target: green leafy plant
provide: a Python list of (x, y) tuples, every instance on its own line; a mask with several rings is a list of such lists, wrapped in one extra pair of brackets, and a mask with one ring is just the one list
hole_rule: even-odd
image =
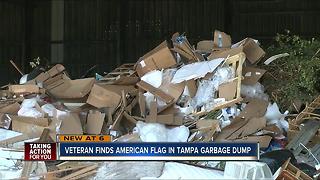
[(267, 54), (271, 56), (282, 53), (289, 53), (290, 55), (274, 61), (268, 65), (262, 65), (267, 70), (269, 75), (262, 82), (265, 86), (269, 95), (271, 95), (271, 99), (280, 104), (281, 109), (290, 109), (290, 107), (294, 101), (299, 100), (303, 102), (310, 102), (319, 94), (320, 86), (320, 57), (319, 59), (320, 51), (320, 41), (314, 38), (310, 39), (311, 40), (304, 39), (296, 35), (291, 35), (289, 31), (284, 34), (278, 34), (275, 38), (275, 43), (266, 49)]

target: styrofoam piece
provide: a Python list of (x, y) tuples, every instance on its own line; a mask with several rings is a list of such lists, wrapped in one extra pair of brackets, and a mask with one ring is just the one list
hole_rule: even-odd
[(145, 142), (166, 142), (168, 138), (167, 137), (167, 131), (166, 127), (162, 124), (156, 123), (146, 123), (139, 121), (138, 121), (136, 125), (136, 129), (138, 132), (142, 141)]
[(21, 102), (21, 107), (24, 108), (32, 108), (36, 106), (37, 102), (37, 98), (32, 98), (28, 99), (24, 99), (22, 103)]
[(18, 116), (22, 116), (29, 117), (39, 118), (44, 117), (44, 114), (36, 109), (37, 108), (26, 108), (22, 107), (18, 112)]
[(140, 139), (144, 142), (186, 142), (189, 136), (189, 130), (186, 126), (181, 126), (169, 129), (165, 125), (157, 123), (146, 123), (139, 121), (138, 121), (134, 130), (134, 131), (139, 133)]
[(22, 164), (21, 162), (19, 166), (18, 160), (9, 159), (5, 158), (0, 158), (0, 179), (17, 179), (21, 178), (20, 176), (22, 172)]
[(178, 126), (180, 127), (171, 128), (173, 129), (168, 129), (167, 135), (168, 139), (168, 142), (187, 142), (189, 135), (189, 128), (188, 128), (185, 126)]
[(270, 169), (267, 165), (267, 164), (260, 162), (246, 162), (236, 161), (238, 162), (231, 161), (227, 161), (226, 164), (224, 172), (224, 178), (227, 179), (269, 179), (267, 180), (272, 179), (272, 173)]
[(51, 104), (46, 104), (42, 106), (41, 107), (41, 108), (44, 112), (48, 114), (48, 116), (53, 117), (56, 110), (56, 108)]
[(275, 124), (281, 129), (285, 129), (283, 130), (288, 131), (289, 127), (289, 126), (288, 122), (284, 119), (289, 112), (290, 111), (284, 111), (286, 112), (282, 114), (280, 111), (278, 106), (277, 103), (272, 103), (274, 104), (269, 103), (265, 116), (266, 120), (267, 120), (267, 124)]
[(224, 58), (220, 58), (209, 61), (206, 61), (194, 63), (186, 65), (179, 69), (178, 69), (173, 78), (171, 82), (174, 83), (178, 83), (189, 80), (193, 79), (197, 79), (203, 77), (208, 73), (213, 72), (224, 60)]
[(19, 84), (23, 84), (27, 82), (28, 74), (24, 74), (20, 79)]
[(171, 179), (175, 180), (188, 179), (220, 179), (220, 180), (224, 178), (223, 173), (222, 171), (207, 169), (193, 166), (175, 162), (166, 162), (161, 176), (158, 178), (142, 178), (145, 179)]
[(156, 70), (152, 71), (151, 71), (142, 76), (141, 79), (142, 80), (155, 87), (155, 88), (159, 88), (162, 82), (162, 78), (163, 74), (162, 71)]

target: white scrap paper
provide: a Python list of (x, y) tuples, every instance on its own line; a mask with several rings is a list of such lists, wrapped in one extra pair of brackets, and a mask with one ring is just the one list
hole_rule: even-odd
[(193, 79), (197, 79), (203, 77), (208, 73), (213, 72), (224, 60), (224, 58), (220, 58), (209, 61), (206, 61), (189, 64), (184, 66), (178, 70), (177, 71), (173, 78), (171, 82), (175, 84), (178, 83), (189, 80)]

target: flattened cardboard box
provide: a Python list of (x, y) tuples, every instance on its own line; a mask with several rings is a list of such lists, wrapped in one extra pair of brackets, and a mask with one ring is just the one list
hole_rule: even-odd
[(167, 94), (160, 89), (156, 88), (149, 84), (143, 81), (141, 81), (137, 83), (137, 86), (142, 89), (149, 92), (157, 97), (162, 99), (164, 102), (168, 104), (174, 101), (174, 98), (171, 96)]
[(267, 70), (251, 67), (243, 67), (242, 72), (244, 79), (242, 81), (243, 84), (248, 85), (253, 85), (257, 83), (264, 74), (266, 71)]
[(4, 113), (9, 114), (17, 115), (17, 113), (20, 109), (20, 104), (16, 102), (2, 107), (0, 109), (0, 113)]
[(61, 99), (84, 98), (82, 97), (86, 96), (89, 93), (94, 83), (94, 78), (88, 78), (84, 79), (70, 80), (65, 80), (63, 79), (61, 84), (56, 86), (56, 87), (51, 88), (51, 89), (47, 91), (56, 98)]
[(40, 74), (34, 79), (30, 81), (27, 82), (29, 82), (33, 81), (38, 82), (43, 82), (63, 72), (64, 70), (65, 72), (65, 68), (64, 66), (60, 64), (56, 64), (56, 65), (52, 67), (52, 68), (47, 71)]
[(230, 100), (234, 99), (235, 95), (236, 97), (237, 85), (237, 80), (233, 80), (233, 81), (225, 83), (220, 85), (218, 89), (219, 93), (219, 98), (225, 98), (226, 101), (230, 101)]
[(261, 117), (265, 115), (267, 108), (269, 103), (267, 101), (258, 99), (251, 99), (249, 103), (248, 103), (244, 109), (238, 116), (244, 119), (250, 119), (256, 117)]
[(252, 39), (248, 37), (244, 45), (244, 50), (243, 48), (245, 55), (246, 53), (246, 57), (251, 64), (254, 64), (261, 60), (265, 55), (265, 51)]
[(240, 47), (236, 47), (234, 48), (221, 50), (217, 51), (213, 51), (208, 57), (209, 60), (220, 58), (227, 58), (229, 55), (230, 57), (238, 54), (242, 52), (243, 52), (243, 48), (241, 45)]
[(105, 115), (105, 114), (98, 111), (93, 111), (88, 114), (87, 121), (87, 129), (86, 129), (88, 134), (100, 134), (103, 126)]
[(214, 47), (223, 48), (227, 48), (231, 47), (231, 36), (223, 32), (216, 30), (215, 29), (214, 36)]
[(70, 113), (70, 114), (62, 116), (60, 118), (62, 122), (60, 128), (59, 133), (62, 134), (83, 134), (83, 130), (81, 122), (78, 114), (74, 113)]
[(132, 86), (128, 86), (112, 85), (102, 85), (94, 84), (92, 89), (87, 100), (87, 103), (93, 106), (98, 108), (109, 107), (114, 108), (118, 106), (120, 102), (122, 95), (121, 97), (121, 93), (124, 89), (126, 95), (129, 92), (133, 91), (136, 89)]
[(10, 85), (9, 87), (9, 91), (14, 93), (15, 94), (33, 93), (39, 93), (40, 91), (39, 87), (36, 85), (29, 84), (27, 85)]
[(28, 135), (28, 137), (40, 137), (40, 136), (45, 128), (49, 126), (50, 122), (51, 121), (47, 118), (40, 118), (24, 117), (12, 115), (8, 116), (11, 118), (12, 122), (12, 130), (23, 133)]
[(137, 63), (135, 69), (136, 70), (139, 77), (141, 77), (146, 73), (150, 71), (158, 69), (158, 70), (168, 68), (173, 66), (176, 65), (176, 60), (169, 48), (168, 45), (167, 41), (164, 41), (158, 46), (146, 54), (142, 57), (140, 59)]
[(204, 52), (211, 52), (214, 47), (214, 41), (210, 40), (204, 40), (197, 43), (197, 50)]
[(259, 147), (262, 148), (267, 148), (269, 146), (270, 142), (272, 139), (272, 137), (270, 136), (248, 136), (246, 137), (245, 137), (241, 139), (234, 140), (234, 142), (250, 142), (259, 143)]

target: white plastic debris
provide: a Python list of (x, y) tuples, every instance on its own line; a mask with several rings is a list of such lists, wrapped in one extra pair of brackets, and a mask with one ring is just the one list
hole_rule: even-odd
[(160, 109), (165, 106), (168, 105), (162, 100), (160, 99), (162, 98), (158, 98), (157, 99), (154, 95), (149, 92), (147, 92), (143, 94), (145, 96), (146, 106), (147, 110), (150, 110), (151, 102), (153, 102), (155, 99), (156, 98), (157, 102), (157, 108)]
[(288, 110), (283, 113), (283, 114), (281, 113), (277, 104), (278, 103), (272, 103), (274, 104), (269, 103), (265, 116), (268, 125), (271, 124), (275, 124), (281, 129), (285, 129), (283, 130), (288, 131), (289, 127), (289, 125), (287, 121), (285, 119), (286, 115), (290, 112)]
[(219, 98), (215, 98), (215, 93), (218, 89), (220, 85), (226, 82), (227, 82), (235, 77), (235, 74), (234, 69), (228, 66), (226, 67), (222, 67), (218, 68), (212, 78), (208, 80), (201, 80), (198, 87), (195, 97), (194, 97), (192, 102), (192, 106), (197, 107), (205, 106), (204, 109), (206, 110), (210, 110), (215, 106), (220, 103), (226, 102), (224, 101), (226, 100)]
[(193, 99), (192, 104), (194, 107), (198, 107), (202, 106), (207, 103), (214, 99), (214, 95), (216, 90), (214, 87), (214, 82), (212, 81), (207, 80), (203, 80), (199, 82), (199, 85), (196, 94)]
[(223, 179), (223, 172), (218, 170), (207, 169), (193, 166), (175, 162), (166, 162), (161, 176), (158, 178), (141, 178), (145, 180), (148, 179), (170, 179), (174, 180), (189, 179)]
[(33, 98), (31, 99), (24, 99), (22, 103), (19, 111), (18, 112), (18, 116), (22, 116), (29, 117), (39, 118), (44, 117), (44, 114), (41, 112), (36, 108), (37, 102), (37, 98)]
[(264, 64), (267, 65), (268, 65), (275, 60), (279, 58), (285, 57), (290, 55), (287, 53), (283, 53), (281, 54), (280, 54), (272, 56), (265, 61)]
[(18, 116), (22, 116), (29, 117), (39, 118), (44, 117), (43, 113), (42, 113), (35, 108), (21, 108), (18, 112)]
[(51, 104), (46, 104), (42, 106), (41, 107), (42, 111), (43, 111), (48, 114), (48, 116), (52, 117), (59, 118), (59, 117), (67, 114), (67, 112), (63, 111), (61, 111), (57, 109)]
[(162, 71), (156, 70), (152, 71), (151, 71), (142, 76), (141, 79), (142, 80), (155, 87), (155, 88), (159, 88), (162, 82), (162, 78), (163, 74)]
[(265, 179), (267, 180), (272, 179), (272, 173), (270, 169), (267, 165), (267, 164), (260, 162), (239, 162), (227, 161), (226, 164), (224, 172), (224, 178), (227, 179), (234, 179), (232, 178), (239, 179)]
[(46, 104), (42, 106), (41, 107), (41, 108), (44, 112), (48, 114), (48, 116), (53, 117), (56, 110), (56, 108), (51, 104)]
[(264, 86), (258, 82), (254, 85), (246, 85), (242, 84), (241, 87), (241, 94), (247, 97), (254, 98), (256, 98), (268, 101), (269, 98), (267, 94), (265, 93), (264, 92)]
[(171, 128), (173, 129), (168, 129), (168, 133), (167, 131), (168, 137), (168, 142), (187, 142), (187, 140), (189, 136), (189, 129), (185, 126), (178, 126), (180, 127)]
[(146, 123), (139, 121), (138, 121), (135, 128), (134, 127), (134, 131), (139, 133), (140, 137), (140, 139), (144, 142), (186, 142), (188, 138), (189, 134), (189, 130), (187, 127), (183, 126), (177, 127), (170, 129), (165, 127), (165, 125), (157, 123)]
[(224, 58), (220, 58), (209, 61), (206, 61), (194, 63), (186, 65), (179, 69), (178, 69), (173, 78), (171, 82), (174, 83), (178, 83), (189, 80), (193, 79), (197, 79), (203, 77), (208, 73), (213, 72), (224, 60)]
[(27, 80), (28, 74), (23, 75), (20, 79), (19, 84), (23, 84), (27, 82)]
[(24, 99), (22, 103), (21, 102), (21, 107), (24, 108), (31, 108), (35, 107), (37, 103), (37, 99), (36, 98), (32, 98), (30, 99)]

